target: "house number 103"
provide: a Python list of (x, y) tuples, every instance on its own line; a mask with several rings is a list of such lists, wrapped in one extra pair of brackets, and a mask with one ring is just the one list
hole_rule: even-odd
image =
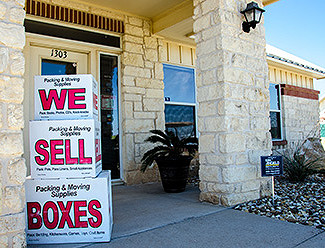
[(51, 50), (51, 55), (49, 56), (54, 57), (63, 58), (61, 59), (67, 58), (68, 54), (67, 51), (60, 50), (54, 49)]

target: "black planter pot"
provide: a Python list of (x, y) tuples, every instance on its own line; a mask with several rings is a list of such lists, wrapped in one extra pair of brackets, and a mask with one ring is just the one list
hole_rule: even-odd
[(158, 166), (162, 182), (163, 187), (165, 192), (172, 193), (184, 192), (186, 186), (189, 172), (189, 167), (192, 157), (190, 156), (180, 156), (175, 158), (167, 157), (156, 159)]

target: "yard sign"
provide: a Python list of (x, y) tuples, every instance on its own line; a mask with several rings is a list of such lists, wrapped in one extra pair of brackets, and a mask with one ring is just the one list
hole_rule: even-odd
[(279, 176), (283, 174), (283, 160), (282, 156), (261, 156), (261, 167), (262, 177), (273, 176)]

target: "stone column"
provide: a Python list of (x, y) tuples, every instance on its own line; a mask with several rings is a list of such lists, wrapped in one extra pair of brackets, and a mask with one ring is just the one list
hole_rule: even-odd
[[(200, 167), (200, 200), (228, 206), (258, 198), (268, 193), (269, 181), (260, 177), (260, 155), (270, 155), (271, 147), (269, 116), (268, 68), (266, 60), (264, 27), (262, 22), (249, 33), (242, 32), (242, 25), (244, 18), (240, 11), (246, 8), (246, 0), (194, 0), (194, 29), (197, 46), (197, 82), (198, 116)], [(261, 7), (261, 1), (257, 1)]]
[(143, 142), (148, 136), (151, 129), (159, 129), (164, 130), (164, 104), (163, 81), (163, 67), (158, 58), (158, 52), (162, 44), (160, 40), (151, 36), (151, 23), (147, 20), (135, 17), (126, 17), (125, 26), (125, 34), (123, 38), (122, 71), (122, 105), (123, 153), (124, 178), (127, 184), (136, 184), (159, 180), (159, 174), (156, 168), (150, 169), (144, 174), (140, 172), (141, 158), (150, 145)]
[(23, 135), (22, 131), (23, 125), (23, 96), (24, 82), (23, 78), (24, 70), (24, 57), (22, 52), (25, 42), (25, 34), (23, 24), (25, 16), (24, 5), (25, 1), (7, 1), (0, 0), (0, 247), (25, 247), (25, 217), (23, 212), (25, 203), (24, 183), (26, 176), (26, 169), (25, 162), (22, 157), (23, 149)]

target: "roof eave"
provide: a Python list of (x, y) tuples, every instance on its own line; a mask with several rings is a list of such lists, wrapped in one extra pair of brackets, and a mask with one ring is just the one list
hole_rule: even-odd
[(287, 61), (282, 61), (278, 59), (270, 57), (269, 58), (269, 54), (267, 57), (267, 61), (269, 65), (277, 66), (281, 65), (284, 69), (292, 70), (298, 73), (304, 74), (308, 76), (312, 77), (316, 79), (324, 79), (325, 77), (325, 73), (315, 71), (315, 70), (307, 68), (286, 62)]
[(264, 6), (271, 4), (280, 0), (263, 0), (262, 2)]

